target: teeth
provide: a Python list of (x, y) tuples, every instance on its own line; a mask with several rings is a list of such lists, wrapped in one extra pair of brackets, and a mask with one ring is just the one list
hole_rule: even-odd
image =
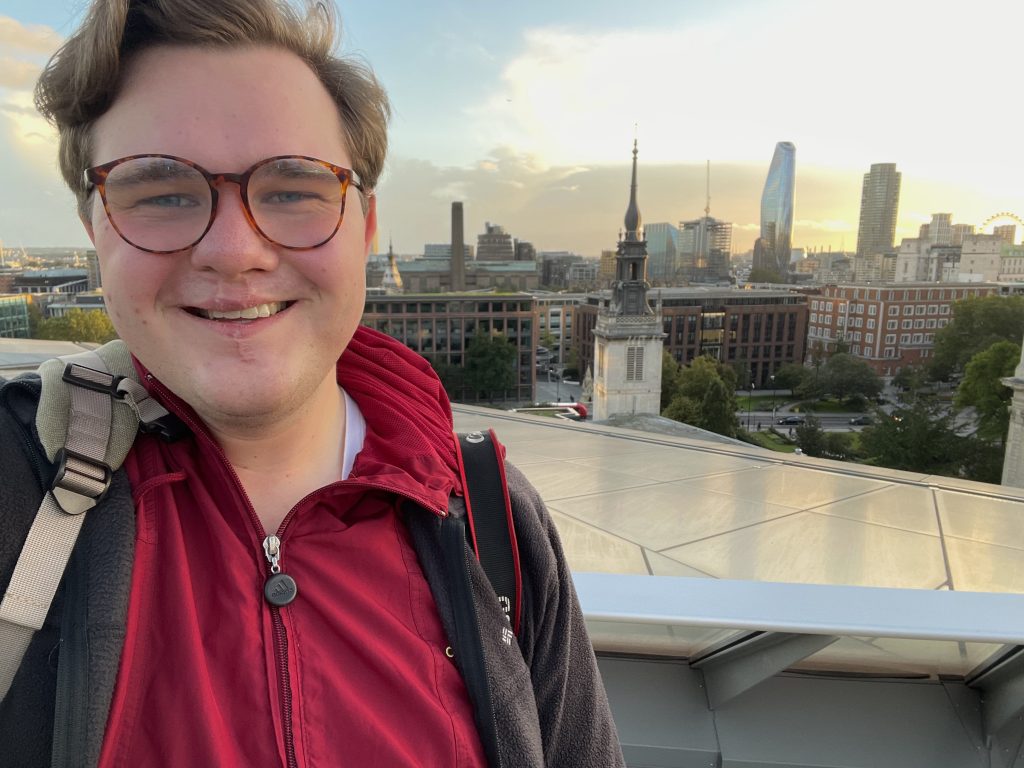
[(281, 302), (270, 302), (257, 305), (239, 310), (223, 311), (207, 310), (199, 310), (201, 315), (208, 319), (219, 320), (231, 320), (244, 319), (248, 320), (260, 318), (266, 318), (272, 316), (285, 308), (286, 304)]

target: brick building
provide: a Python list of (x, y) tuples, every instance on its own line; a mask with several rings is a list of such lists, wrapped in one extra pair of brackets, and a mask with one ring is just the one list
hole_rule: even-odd
[(820, 295), (809, 297), (810, 313), (807, 344), (809, 354), (818, 344), (826, 350), (842, 338), (849, 346), (851, 354), (864, 360), (881, 376), (893, 376), (903, 367), (920, 364), (932, 355), (935, 331), (947, 325), (952, 316), (952, 303), (971, 297), (992, 295), (1000, 292), (996, 285), (973, 283), (894, 283), (890, 284), (853, 284), (824, 286)]
[[(362, 323), (395, 338), (430, 360), (450, 365), (465, 366), (465, 350), (476, 333), (503, 333), (517, 349), (517, 386), (507, 393), (510, 400), (532, 401), (535, 381), (535, 352), (538, 341), (537, 307), (533, 297), (526, 294), (450, 294), (367, 296)], [(453, 399), (462, 400), (471, 398), (469, 392), (453, 393)]]
[[(664, 347), (684, 366), (700, 355), (709, 355), (737, 369), (742, 384), (748, 374), (757, 387), (770, 387), (769, 376), (785, 363), (801, 363), (805, 355), (808, 312), (807, 297), (787, 291), (683, 288), (667, 288), (650, 291), (651, 303), (660, 302), (663, 317)], [(580, 374), (593, 367), (594, 341), (593, 332), (597, 319), (601, 294), (590, 294), (584, 302), (574, 308), (572, 343), (580, 362)]]

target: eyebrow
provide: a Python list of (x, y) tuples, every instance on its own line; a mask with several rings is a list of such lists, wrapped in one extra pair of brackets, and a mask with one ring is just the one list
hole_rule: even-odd
[[(190, 167), (179, 164), (165, 164), (156, 162), (132, 167), (131, 172), (118, 174), (113, 181), (118, 184), (138, 184), (153, 181), (160, 181), (177, 178), (191, 177), (200, 175), (198, 171)], [(107, 184), (111, 180), (108, 175)]]

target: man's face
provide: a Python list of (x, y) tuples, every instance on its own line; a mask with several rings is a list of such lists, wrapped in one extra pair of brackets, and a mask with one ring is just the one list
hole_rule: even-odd
[[(364, 217), (357, 190), (349, 187), (342, 226), (333, 239), (314, 250), (290, 251), (266, 241), (247, 222), (236, 184), (220, 184), (217, 218), (203, 240), (191, 248), (170, 254), (151, 254), (126, 243), (110, 225), (97, 194), (91, 202), (91, 218), (86, 224), (98, 252), (108, 310), (117, 331), (134, 355), (158, 378), (211, 424), (251, 427), (278, 423), (334, 383), (334, 364), (353, 335), (362, 313), (365, 289), (364, 262), (375, 227), (374, 208)], [(164, 47), (147, 50), (130, 62), (125, 82), (114, 103), (94, 126), (93, 165), (136, 154), (166, 154), (188, 159), (214, 173), (240, 173), (264, 158), (281, 155), (306, 155), (349, 168), (353, 167), (334, 102), (311, 70), (294, 54), (264, 46), (220, 51), (188, 47)], [(210, 319), (203, 314), (262, 306), (287, 306), (275, 315), (253, 319)]]

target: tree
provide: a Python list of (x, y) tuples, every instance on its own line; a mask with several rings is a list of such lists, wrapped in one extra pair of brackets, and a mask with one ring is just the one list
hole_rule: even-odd
[(967, 365), (956, 395), (955, 404), (957, 408), (973, 407), (977, 413), (978, 425), (977, 434), (981, 439), (1000, 444), (1004, 444), (1009, 424), (1009, 409), (1013, 390), (1002, 384), (1001, 379), (1012, 375), (1020, 358), (1021, 350), (1019, 345), (1009, 341), (999, 341), (982, 351), (975, 354)]
[(489, 334), (485, 332), (477, 332), (470, 342), (466, 353), (465, 376), (465, 384), (477, 397), (492, 400), (498, 394), (503, 394), (516, 384), (516, 348), (502, 333)]
[(1024, 296), (987, 296), (969, 298), (955, 303), (953, 307), (953, 317), (950, 323), (936, 332), (934, 353), (928, 368), (930, 376), (936, 380), (947, 380), (951, 374), (964, 371), (967, 364), (978, 352), (988, 349), (997, 341), (1009, 341), (1018, 344), (1024, 334)]
[(117, 334), (107, 314), (100, 310), (90, 310), (72, 309), (65, 316), (40, 320), (37, 328), (38, 338), (82, 342), (104, 343), (117, 338)]
[(794, 391), (800, 388), (805, 381), (813, 376), (812, 372), (803, 365), (796, 363), (789, 363), (779, 367), (775, 374), (775, 385), (780, 389), (788, 389)]
[(752, 283), (777, 283), (784, 282), (780, 277), (777, 271), (766, 268), (753, 268), (747, 278), (747, 282)]
[(681, 378), (682, 368), (668, 350), (663, 350), (662, 365), (661, 392), (660, 408), (663, 413), (676, 394), (681, 383)]
[(739, 425), (736, 415), (736, 402), (735, 395), (736, 375), (730, 366), (723, 365), (710, 357), (699, 357), (688, 366), (682, 369), (674, 395), (662, 415), (669, 418), (732, 437), (736, 435)]
[(814, 457), (820, 457), (825, 456), (827, 447), (825, 434), (821, 427), (820, 420), (812, 415), (808, 415), (804, 423), (796, 427), (796, 436), (797, 444), (805, 454)]
[(866, 427), (861, 433), (861, 447), (871, 463), (889, 468), (950, 476), (962, 476), (962, 469), (969, 452), (969, 441), (956, 434), (950, 423), (950, 418), (940, 404), (922, 398), (909, 405), (895, 409), (890, 416), (880, 415), (873, 425)]
[(849, 400), (856, 397), (871, 398), (877, 397), (881, 391), (882, 385), (881, 381), (868, 364), (862, 360), (845, 353), (832, 354), (825, 365), (823, 386), (824, 390), (840, 400)]
[(892, 384), (901, 390), (910, 392), (912, 396), (916, 396), (917, 392), (924, 386), (928, 377), (927, 369), (922, 366), (905, 366), (899, 370), (892, 380)]

